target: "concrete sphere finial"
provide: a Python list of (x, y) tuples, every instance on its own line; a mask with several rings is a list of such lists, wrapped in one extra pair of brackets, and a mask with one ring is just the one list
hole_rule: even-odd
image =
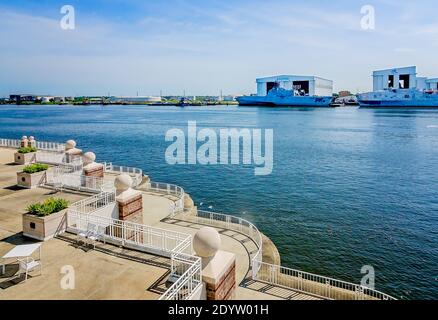
[(30, 136), (29, 139), (29, 141), (34, 141), (35, 140), (34, 136)]
[(133, 181), (130, 175), (126, 174), (122, 174), (120, 175), (119, 175), (115, 178), (114, 185), (117, 191), (119, 192), (123, 192), (128, 190), (132, 186), (133, 182)]
[(26, 136), (22, 136), (22, 140), (27, 140), (29, 138)]
[(74, 149), (76, 146), (76, 142), (73, 140), (68, 140), (66, 143), (66, 150)]
[(203, 227), (196, 233), (193, 239), (193, 247), (196, 253), (199, 257), (206, 258), (213, 257), (219, 249), (221, 244), (221, 239), (218, 231), (213, 228), (209, 227)]
[(92, 152), (88, 152), (83, 155), (83, 161), (84, 165), (87, 165), (93, 163), (96, 159), (96, 155)]

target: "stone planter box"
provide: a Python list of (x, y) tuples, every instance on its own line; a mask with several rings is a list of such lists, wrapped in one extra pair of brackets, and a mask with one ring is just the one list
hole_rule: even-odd
[(33, 215), (27, 213), (22, 216), (23, 228), (23, 235), (30, 238), (42, 241), (46, 241), (51, 239), (60, 234), (65, 233), (67, 226), (67, 210), (64, 210), (57, 213), (44, 217), (40, 217)]
[(33, 174), (22, 172), (18, 172), (17, 175), (17, 185), (24, 188), (32, 189), (37, 187), (42, 184), (46, 183), (47, 179), (47, 171), (43, 171), (41, 172), (33, 173)]
[(36, 161), (36, 152), (23, 154), (16, 152), (14, 155), (14, 162), (17, 164), (21, 165), (25, 165), (33, 163)]

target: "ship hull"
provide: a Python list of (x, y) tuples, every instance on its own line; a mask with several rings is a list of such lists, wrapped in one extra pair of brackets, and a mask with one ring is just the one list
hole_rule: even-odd
[(413, 89), (403, 90), (389, 90), (373, 92), (358, 95), (358, 100), (361, 108), (438, 108), (438, 94), (431, 92), (428, 93)]
[(275, 96), (246, 96), (244, 97), (240, 97), (236, 99), (239, 103), (240, 106), (269, 106), (274, 107), (278, 106), (287, 107), (329, 107), (332, 101), (332, 97), (320, 97), (298, 96), (287, 96), (283, 97)]
[(424, 101), (420, 100), (404, 101), (375, 101), (359, 100), (360, 106), (362, 108), (438, 108), (438, 100), (434, 101)]

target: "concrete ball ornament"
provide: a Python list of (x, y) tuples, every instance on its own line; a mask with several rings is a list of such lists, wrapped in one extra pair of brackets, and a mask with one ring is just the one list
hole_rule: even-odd
[(68, 140), (66, 143), (66, 150), (74, 149), (76, 146), (76, 142), (73, 140)]
[(221, 239), (219, 233), (214, 228), (208, 227), (204, 227), (199, 230), (195, 235), (193, 239), (193, 247), (196, 253), (199, 257), (206, 258), (213, 257), (219, 249), (221, 244)]
[(132, 187), (133, 182), (132, 177), (126, 174), (121, 174), (115, 178), (114, 185), (117, 191), (122, 192), (127, 190)]
[(93, 163), (96, 159), (96, 155), (92, 152), (88, 152), (83, 155), (83, 161), (85, 165)]

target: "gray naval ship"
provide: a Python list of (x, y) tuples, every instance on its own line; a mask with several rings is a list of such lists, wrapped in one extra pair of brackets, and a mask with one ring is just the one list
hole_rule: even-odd
[(333, 100), (333, 81), (314, 76), (283, 75), (257, 79), (257, 95), (237, 97), (240, 106), (282, 106), (305, 107), (330, 107)]
[(397, 68), (375, 71), (373, 74), (373, 92), (365, 93), (357, 95), (359, 103), (362, 108), (438, 108), (438, 78), (433, 78), (417, 77), (416, 66), (411, 67)]

